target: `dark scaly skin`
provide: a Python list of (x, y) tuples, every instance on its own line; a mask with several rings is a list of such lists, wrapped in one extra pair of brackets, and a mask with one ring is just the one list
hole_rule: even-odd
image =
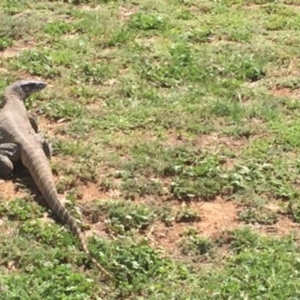
[[(41, 146), (35, 138), (35, 131), (31, 124), (23, 101), (32, 93), (43, 89), (47, 85), (41, 82), (29, 81), (18, 81), (6, 88), (4, 94), (4, 102), (3, 107), (0, 113), (0, 124), (1, 144), (7, 144), (11, 143), (17, 145), (14, 156), (12, 155), (14, 161), (20, 159), (25, 167), (27, 168), (41, 193), (52, 210), (63, 222), (70, 226), (72, 232), (78, 236), (82, 248), (86, 253), (91, 261), (104, 273), (110, 277), (111, 276), (90, 254), (86, 244), (84, 241), (81, 230), (75, 220), (64, 207), (59, 200), (51, 169), (47, 158)], [(27, 84), (29, 88), (25, 85)]]

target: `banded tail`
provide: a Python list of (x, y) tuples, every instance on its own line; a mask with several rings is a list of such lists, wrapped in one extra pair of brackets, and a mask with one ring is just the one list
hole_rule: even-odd
[(36, 143), (30, 142), (32, 143), (22, 144), (21, 158), (24, 165), (29, 171), (35, 182), (39, 190), (54, 213), (66, 224), (70, 227), (72, 232), (77, 235), (83, 250), (88, 256), (91, 262), (96, 265), (97, 268), (111, 278), (113, 276), (101, 266), (91, 255), (85, 242), (80, 228), (74, 219), (61, 203), (58, 198), (58, 195), (49, 163), (41, 148), (36, 146)]

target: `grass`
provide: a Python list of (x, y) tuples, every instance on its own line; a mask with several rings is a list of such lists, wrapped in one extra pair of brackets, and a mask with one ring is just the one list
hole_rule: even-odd
[(77, 239), (44, 207), (36, 203), (34, 186), (26, 172), (17, 172), (12, 178), (1, 183), (0, 198), (0, 299), (299, 299), (299, 266), (300, 252), (297, 229), (300, 221), (300, 194), (299, 91), (300, 87), (299, 52), (300, 6), (297, 0), (265, 1), (261, 0), (185, 1), (116, 1), (82, 0), (63, 1), (3, 0), (0, 5), (0, 90), (19, 78), (40, 78), (48, 83), (48, 88), (28, 99), (27, 107), (39, 115), (41, 130), (53, 140), (54, 155), (51, 164), (59, 193), (67, 195), (66, 206), (84, 227), (89, 248), (93, 255), (113, 276), (113, 280), (103, 280), (81, 250)]

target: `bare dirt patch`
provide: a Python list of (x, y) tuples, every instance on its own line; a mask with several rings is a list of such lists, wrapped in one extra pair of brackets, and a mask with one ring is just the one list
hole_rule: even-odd
[(119, 192), (115, 190), (110, 190), (106, 193), (102, 191), (98, 185), (93, 183), (88, 183), (87, 185), (83, 185), (80, 187), (80, 191), (82, 192), (83, 197), (80, 201), (80, 202), (85, 203), (92, 202), (95, 200), (101, 200), (105, 201), (108, 200), (117, 199), (119, 195)]
[(129, 8), (130, 7), (124, 7), (122, 5), (119, 9), (119, 16), (122, 21), (127, 21), (130, 17), (132, 15), (136, 13), (137, 13), (139, 8), (138, 7), (134, 7), (133, 9), (133, 7)]
[(194, 210), (200, 210), (200, 214), (203, 216), (202, 221), (197, 224), (197, 228), (200, 234), (206, 237), (210, 237), (212, 238), (218, 235), (225, 230), (233, 229), (237, 227), (239, 223), (237, 220), (237, 215), (240, 210), (237, 204), (233, 202), (224, 200), (220, 198), (212, 202), (208, 202), (196, 203), (197, 204), (190, 207)]
[(215, 148), (217, 149), (223, 146), (224, 148), (224, 146), (232, 151), (237, 152), (241, 151), (248, 144), (248, 140), (246, 138), (236, 139), (235, 139), (231, 137), (214, 135), (200, 135), (193, 143), (196, 145), (202, 148)]
[(299, 71), (299, 62), (297, 58), (293, 58), (289, 61), (289, 65), (285, 67), (279, 66), (281, 67), (275, 67), (268, 69), (268, 75), (269, 77), (273, 77), (274, 79), (283, 78), (294, 77), (298, 77), (300, 72)]
[(81, 10), (92, 11), (100, 10), (101, 9), (101, 5), (81, 5), (76, 7)]
[(120, 131), (114, 133), (114, 139), (110, 146), (118, 150), (123, 150), (120, 154), (122, 158), (128, 160), (132, 158), (127, 152), (130, 148), (136, 145), (140, 145), (141, 143), (145, 143), (146, 140), (148, 144), (149, 143), (157, 141), (157, 137), (153, 133), (149, 131), (139, 130), (135, 130), (127, 134), (126, 132)]
[(21, 52), (25, 50), (28, 50), (34, 48), (35, 44), (32, 40), (31, 42), (18, 41), (12, 46), (5, 49), (4, 51), (0, 52), (0, 58), (6, 59), (9, 58), (16, 56)]
[(177, 146), (185, 144), (186, 142), (190, 142), (190, 143), (198, 148), (204, 149), (205, 148), (212, 150), (218, 151), (221, 147), (225, 147), (231, 150), (231, 151), (238, 152), (248, 145), (248, 139), (244, 138), (239, 139), (235, 139), (232, 137), (224, 136), (220, 136), (217, 134), (204, 134), (197, 137), (189, 138), (184, 137), (181, 135), (173, 131), (169, 131), (167, 137), (166, 144), (172, 146)]
[(198, 234), (200, 236), (213, 239), (221, 234), (226, 230), (231, 230), (237, 228), (240, 224), (237, 219), (237, 216), (239, 211), (239, 207), (236, 203), (219, 198), (211, 202), (201, 202), (191, 203), (190, 208), (201, 216), (201, 221), (190, 223), (175, 223), (171, 226), (167, 226), (164, 224), (159, 222), (154, 224), (150, 231), (150, 236), (148, 235), (153, 241), (169, 253), (174, 253), (174, 249), (177, 247), (187, 230), (192, 227)]
[(0, 179), (0, 199), (2, 199), (6, 201), (12, 200), (16, 198), (24, 198), (26, 195), (26, 193), (20, 189), (18, 187), (11, 179), (5, 180)]
[(242, 206), (232, 201), (226, 201), (220, 198), (210, 202), (203, 202), (191, 203), (190, 208), (201, 216), (201, 220), (198, 222), (184, 223), (174, 223), (170, 226), (166, 226), (164, 223), (160, 222), (155, 223), (149, 231), (147, 235), (148, 237), (155, 245), (160, 247), (170, 254), (176, 256), (179, 251), (178, 247), (189, 228), (195, 230), (198, 236), (214, 240), (222, 235), (226, 232), (240, 228), (248, 227), (261, 234), (284, 236), (295, 230), (299, 230), (300, 225), (294, 222), (285, 215), (279, 214), (279, 218), (277, 222), (271, 225), (247, 224), (238, 220), (238, 213), (242, 210)]
[(51, 121), (43, 117), (39, 117), (38, 119), (38, 123), (39, 129), (41, 132), (46, 132), (46, 130), (48, 135), (48, 133), (52, 136), (57, 136), (67, 124), (67, 121), (63, 119), (55, 122), (53, 121)]
[(93, 236), (95, 236), (107, 239), (111, 237), (110, 236), (107, 232), (106, 227), (106, 225), (102, 223), (104, 222), (99, 222), (97, 223), (92, 225), (89, 230), (85, 230), (83, 233), (85, 239), (89, 238)]
[(299, 99), (300, 95), (300, 89), (293, 90), (288, 88), (279, 88), (275, 87), (271, 89), (270, 92), (272, 95), (282, 97), (288, 97), (294, 99)]
[(276, 224), (263, 226), (260, 226), (257, 228), (260, 232), (265, 233), (269, 235), (271, 235), (275, 234), (279, 236), (283, 236), (288, 235), (291, 231), (296, 230), (298, 231), (300, 227), (300, 225), (294, 222), (289, 218), (286, 216), (282, 215), (279, 219)]

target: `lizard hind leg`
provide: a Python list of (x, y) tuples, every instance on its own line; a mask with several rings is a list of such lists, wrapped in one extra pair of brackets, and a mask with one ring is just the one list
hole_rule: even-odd
[(0, 177), (6, 177), (12, 174), (14, 167), (12, 162), (7, 156), (0, 154)]
[(14, 167), (12, 163), (18, 161), (20, 157), (20, 153), (18, 145), (13, 143), (2, 143), (4, 144), (0, 144), (0, 176), (3, 177), (10, 176), (13, 171)]

